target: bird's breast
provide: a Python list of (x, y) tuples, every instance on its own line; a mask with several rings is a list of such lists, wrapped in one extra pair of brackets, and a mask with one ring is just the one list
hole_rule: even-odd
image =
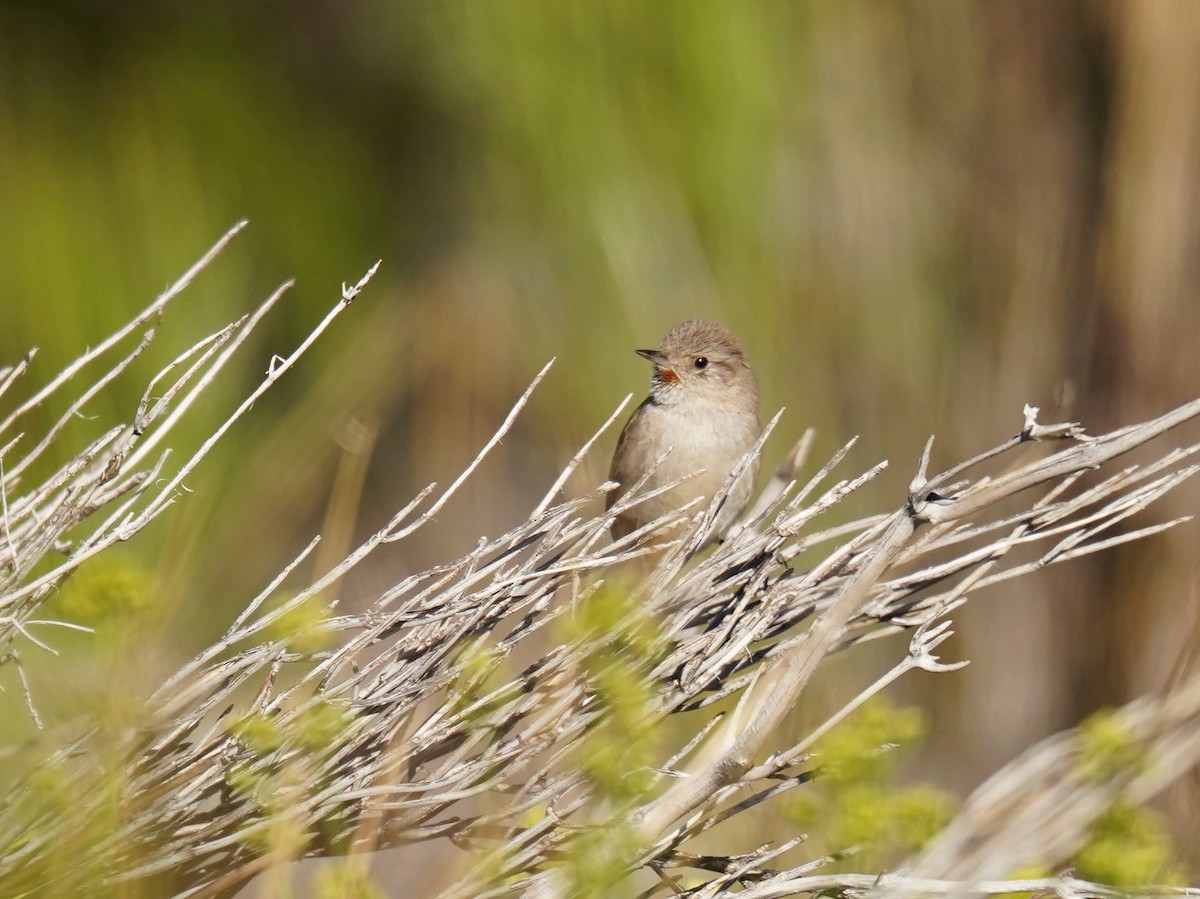
[(701, 405), (688, 407), (649, 407), (645, 410), (650, 419), (645, 423), (654, 436), (649, 442), (654, 446), (654, 456), (670, 451), (660, 470), (659, 482), (670, 480), (705, 469), (705, 474), (698, 479), (706, 489), (709, 481), (722, 482), (737, 462), (752, 446), (759, 433), (757, 416)]
[[(624, 513), (614, 524), (614, 533), (620, 536), (694, 499), (711, 500), (744, 455), (751, 449), (761, 430), (755, 412), (699, 403), (666, 405), (647, 402), (634, 414), (621, 438), (622, 448), (614, 465), (613, 476), (622, 485), (609, 503), (629, 490), (655, 460), (663, 456), (663, 462), (647, 480), (646, 490), (653, 490), (685, 477), (691, 478), (678, 487), (648, 499)], [(713, 528), (714, 533), (721, 533), (743, 509), (750, 495), (757, 473), (757, 460), (748, 467), (733, 487)]]

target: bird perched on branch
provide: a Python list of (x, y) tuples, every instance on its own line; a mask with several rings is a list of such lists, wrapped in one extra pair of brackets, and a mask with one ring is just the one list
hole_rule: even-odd
[[(697, 475), (681, 485), (621, 512), (611, 526), (617, 540), (672, 510), (700, 496), (706, 504), (716, 495), (734, 468), (752, 448), (760, 433), (757, 381), (737, 338), (724, 326), (711, 320), (688, 320), (668, 331), (658, 350), (635, 350), (654, 365), (650, 393), (624, 426), (614, 454), (609, 478), (620, 485), (607, 496), (609, 509), (645, 476), (662, 453), (668, 455), (646, 482), (645, 492), (688, 475)], [(751, 495), (759, 463), (756, 457), (732, 485), (705, 538), (705, 544), (722, 535), (743, 511)]]

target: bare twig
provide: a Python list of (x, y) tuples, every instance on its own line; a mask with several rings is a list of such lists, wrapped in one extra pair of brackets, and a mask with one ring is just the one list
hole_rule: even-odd
[[(802, 481), (813, 436), (802, 437), (743, 521), (712, 549), (697, 554), (722, 500), (672, 511), (616, 542), (607, 537), (614, 515), (679, 483), (646, 491), (649, 476), (600, 513), (608, 483), (575, 498), (561, 496), (564, 485), (623, 410), (624, 402), (554, 477), (526, 519), (450, 561), (409, 576), (366, 600), (359, 614), (339, 612), (329, 589), (374, 552), (428, 527), (507, 432), (550, 367), (539, 371), (474, 459), (444, 490), (431, 483), (336, 565), (277, 605), (270, 602), (316, 547), (316, 537), (236, 615), (223, 634), (145, 698), (142, 719), (106, 742), (105, 765), (119, 767), (119, 789), (99, 787), (86, 736), (48, 760), (77, 804), (75, 818), (105, 820), (90, 868), (40, 864), (67, 841), (62, 822), (38, 800), (35, 777), (12, 790), (0, 814), (0, 879), (16, 893), (53, 890), (49, 870), (102, 887), (147, 880), (180, 896), (230, 894), (279, 857), (264, 836), (279, 827), (292, 836), (285, 855), (331, 856), (444, 837), (479, 856), (481, 865), (447, 888), (446, 896), (563, 895), (574, 839), (615, 816), (638, 829), (626, 866), (659, 872), (652, 894), (773, 896), (906, 890), (932, 895), (1042, 890), (1066, 896), (1111, 896), (1106, 888), (1065, 877), (1016, 882), (998, 881), (1032, 839), (1043, 853), (1061, 856), (1113, 796), (1143, 799), (1197, 761), (1199, 686), (1127, 707), (1121, 717), (1136, 743), (1159, 760), (1101, 786), (1071, 771), (1077, 736), (1051, 741), (977, 794), (960, 817), (905, 875), (831, 874), (824, 856), (781, 871), (771, 868), (803, 842), (801, 836), (742, 852), (697, 851), (691, 840), (806, 785), (812, 773), (801, 769), (815, 742), (868, 698), (911, 671), (953, 672), (933, 654), (949, 633), (947, 615), (991, 585), (1169, 528), (1176, 520), (1130, 526), (1130, 519), (1194, 475), (1199, 444), (1164, 449), (1155, 460), (1109, 472), (1111, 460), (1200, 415), (1200, 399), (1141, 425), (1090, 438), (1074, 423), (1041, 426), (1030, 409), (1017, 436), (928, 478), (931, 442), (899, 507), (846, 522), (829, 514), (852, 493), (865, 494), (886, 463), (834, 480), (854, 441)], [(0, 448), (0, 663), (17, 660), (17, 642), (55, 651), (34, 612), (67, 573), (148, 525), (186, 492), (186, 480), (224, 434), (308, 349), (367, 284), (373, 267), (289, 355), (275, 355), (262, 380), (217, 429), (176, 467), (164, 446), (173, 429), (287, 289), (286, 283), (256, 310), (180, 352), (147, 386), (130, 421), (108, 427), (38, 485), (19, 482), (4, 470), (31, 477), (31, 457), (63, 438), (62, 424)], [(608, 801), (574, 761), (581, 745), (606, 722), (605, 697), (592, 674), (595, 636), (579, 624), (588, 605), (610, 597), (625, 590), (651, 615), (662, 646), (636, 666), (650, 726), (732, 696), (734, 711), (711, 716), (635, 773), (654, 786), (634, 800)], [(890, 670), (816, 728), (777, 746), (779, 727), (828, 655), (901, 630), (911, 631), (908, 651)], [(1, 432), (155, 317), (233, 233), (132, 322), (34, 394), (5, 419)], [(66, 405), (71, 415), (120, 376), (139, 347), (131, 347)], [(1017, 448), (1047, 440), (1071, 445), (995, 476), (987, 472)], [(311, 645), (286, 629), (294, 613), (319, 601), (326, 614), (307, 617), (327, 638)], [(635, 645), (636, 621), (618, 620), (606, 639)], [(667, 873), (680, 865), (704, 873), (704, 884), (688, 888)], [(0, 373), (0, 396), (26, 373), (28, 358)], [(1066, 805), (1080, 812), (1055, 818), (1059, 842), (1047, 835), (1048, 811)], [(17, 668), (34, 719), (34, 684)]]

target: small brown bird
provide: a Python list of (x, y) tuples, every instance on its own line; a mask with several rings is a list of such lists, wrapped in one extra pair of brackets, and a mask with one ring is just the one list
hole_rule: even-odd
[[(702, 474), (665, 493), (638, 504), (617, 516), (611, 528), (617, 540), (698, 496), (709, 502), (741, 459), (752, 448), (760, 433), (757, 382), (737, 338), (724, 326), (711, 320), (688, 320), (670, 329), (658, 350), (636, 350), (654, 365), (650, 393), (624, 426), (614, 454), (609, 478), (621, 485), (607, 496), (609, 508), (638, 481), (662, 453), (670, 451), (664, 462), (647, 481), (647, 491), (703, 470)], [(705, 544), (722, 535), (743, 511), (750, 497), (759, 465), (756, 458), (733, 485), (705, 540)]]

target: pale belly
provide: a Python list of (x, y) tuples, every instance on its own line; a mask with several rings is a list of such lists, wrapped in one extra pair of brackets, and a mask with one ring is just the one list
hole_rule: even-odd
[[(618, 530), (626, 533), (695, 499), (701, 501), (691, 508), (692, 515), (703, 509), (724, 484), (727, 477), (753, 445), (760, 430), (756, 416), (714, 412), (698, 415), (694, 409), (686, 417), (669, 408), (647, 407), (643, 433), (650, 458), (669, 451), (665, 461), (647, 483), (647, 491), (665, 485), (685, 475), (695, 475), (691, 479), (659, 496), (647, 500), (627, 512), (618, 523)], [(739, 478), (731, 490), (715, 522), (714, 536), (728, 528), (745, 507), (753, 489), (757, 468), (756, 459)], [(635, 479), (632, 472), (619, 472), (617, 479), (622, 482), (622, 495)]]

